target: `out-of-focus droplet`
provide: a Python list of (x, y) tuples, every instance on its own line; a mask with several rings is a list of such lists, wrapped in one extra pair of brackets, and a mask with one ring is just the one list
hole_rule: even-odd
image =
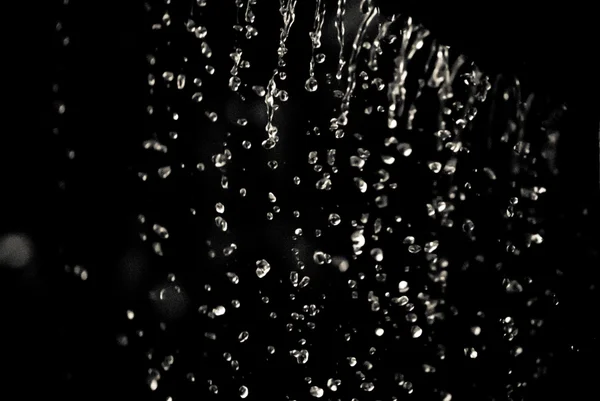
[(0, 267), (4, 265), (5, 266), (16, 269), (25, 267), (30, 261), (33, 255), (33, 243), (25, 234), (7, 234), (0, 238)]
[(428, 165), (429, 169), (435, 173), (439, 173), (441, 171), (442, 167), (441, 163), (437, 162), (429, 162)]
[(384, 261), (383, 260), (383, 251), (379, 248), (373, 248), (370, 253), (371, 256), (378, 262)]
[(316, 398), (321, 398), (324, 394), (324, 390), (321, 388), (317, 386), (312, 386), (310, 389), (310, 395)]
[(427, 253), (431, 253), (435, 251), (438, 247), (439, 246), (439, 242), (436, 240), (434, 241), (432, 241), (425, 244), (424, 251)]
[(160, 178), (165, 179), (171, 174), (172, 170), (170, 166), (166, 166), (158, 169), (158, 174)]
[(413, 326), (411, 329), (411, 333), (413, 338), (419, 338), (422, 334), (423, 333), (422, 329), (418, 326)]
[(165, 239), (169, 238), (169, 234), (166, 228), (158, 224), (154, 224), (153, 226), (153, 230), (157, 236), (158, 235), (161, 239)]
[(363, 382), (365, 383), (361, 383), (360, 387), (363, 391), (372, 392), (375, 387), (373, 383), (371, 382)]

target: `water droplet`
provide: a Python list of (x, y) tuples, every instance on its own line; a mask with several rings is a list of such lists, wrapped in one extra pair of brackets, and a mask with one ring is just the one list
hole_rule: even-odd
[(157, 224), (154, 224), (153, 226), (153, 230), (160, 238), (165, 239), (169, 238), (169, 234), (166, 228)]
[(524, 290), (523, 289), (522, 285), (517, 281), (515, 280), (511, 280), (506, 283), (505, 288), (507, 293), (512, 294), (516, 293), (520, 293)]
[(339, 214), (335, 213), (331, 213), (328, 218), (329, 223), (333, 226), (336, 226), (340, 224), (341, 220), (341, 218)]
[(409, 252), (415, 254), (420, 252), (421, 251), (421, 247), (418, 245), (413, 244), (408, 247)]
[(262, 259), (256, 262), (256, 275), (260, 278), (264, 278), (269, 272), (271, 268), (270, 264), (266, 261), (266, 260)]
[(315, 92), (318, 88), (318, 84), (317, 80), (313, 77), (312, 76), (308, 78), (305, 83), (305, 89), (309, 92)]
[(306, 276), (304, 276), (301, 280), (298, 286), (300, 287), (298, 288), (305, 288), (310, 282), (310, 277)]
[(226, 274), (230, 282), (234, 284), (238, 284), (240, 280), (239, 281), (239, 276), (232, 272), (229, 272)]
[(320, 398), (324, 395), (324, 391), (323, 389), (318, 387), (319, 386), (312, 386), (310, 389), (310, 393), (313, 397)]
[(216, 316), (221, 316), (225, 314), (226, 310), (224, 306), (216, 306), (212, 311), (212, 313)]
[(328, 255), (321, 251), (315, 251), (313, 255), (313, 259), (316, 264), (321, 265), (322, 265), (328, 262)]
[(418, 326), (413, 326), (411, 329), (411, 333), (413, 338), (419, 338), (422, 334), (423, 333), (422, 329)]
[(177, 77), (177, 88), (179, 89), (183, 89), (185, 86), (186, 80), (186, 76), (183, 74), (179, 74)]
[(158, 169), (158, 174), (160, 178), (165, 179), (171, 174), (172, 170), (170, 166), (166, 166)]
[(350, 157), (350, 164), (352, 167), (356, 167), (360, 169), (362, 169), (366, 163), (365, 160), (357, 156), (354, 156), (354, 155)]
[(383, 251), (379, 248), (373, 248), (370, 253), (371, 256), (378, 262), (384, 261), (383, 260)]
[(249, 336), (249, 332), (247, 331), (242, 331), (238, 336), (238, 340), (241, 344), (242, 343), (248, 340)]
[(437, 162), (429, 162), (428, 165), (429, 169), (435, 173), (439, 173), (441, 171), (442, 167), (441, 163)]
[(358, 177), (354, 177), (353, 181), (361, 193), (365, 193), (366, 192), (368, 188), (367, 184), (362, 178)]
[(375, 388), (374, 384), (371, 382), (363, 382), (365, 383), (361, 383), (360, 388), (365, 391), (370, 392)]
[(434, 241), (432, 241), (425, 244), (424, 251), (427, 253), (431, 253), (435, 251), (438, 247), (439, 246), (439, 242), (436, 240)]
[(296, 358), (296, 360), (298, 364), (306, 364), (308, 361), (309, 357), (309, 353), (307, 350), (303, 349), (301, 350), (294, 350), (290, 351), (290, 355), (291, 355)]

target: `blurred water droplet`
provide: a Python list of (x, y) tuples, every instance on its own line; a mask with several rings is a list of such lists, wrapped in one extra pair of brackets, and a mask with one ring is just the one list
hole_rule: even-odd
[(172, 170), (170, 166), (166, 166), (158, 169), (158, 174), (160, 178), (164, 179), (168, 177), (171, 174)]
[(411, 333), (413, 338), (417, 338), (421, 336), (423, 331), (422, 330), (419, 326), (413, 326), (411, 329)]
[(318, 387), (319, 386), (312, 386), (310, 389), (310, 395), (311, 395), (316, 398), (320, 398), (324, 395), (324, 391), (323, 389)]

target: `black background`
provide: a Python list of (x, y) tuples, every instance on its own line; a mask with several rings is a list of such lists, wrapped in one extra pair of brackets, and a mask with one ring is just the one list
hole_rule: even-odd
[[(4, 356), (1, 399), (32, 399), (34, 394), (65, 394), (67, 399), (125, 398), (145, 391), (145, 371), (139, 368), (139, 356), (115, 346), (114, 333), (122, 324), (124, 306), (136, 302), (120, 289), (114, 275), (135, 234), (133, 218), (140, 202), (152, 203), (135, 190), (135, 171), (131, 169), (132, 151), (144, 137), (146, 74), (147, 27), (141, 1), (72, 2), (65, 14), (58, 1), (23, 2), (17, 10), (3, 9), (4, 19), (8, 21), (3, 62), (7, 72), (3, 78), (4, 95), (2, 141), (2, 205), (0, 221), (1, 232), (27, 232), (37, 246), (36, 275), (27, 278), (14, 271), (1, 270), (2, 347)], [(554, 8), (549, 4), (528, 8), (521, 2), (482, 3), (477, 5), (421, 7), (418, 2), (379, 2), (383, 13), (409, 11), (442, 40), (474, 58), (486, 72), (517, 72), (527, 86), (569, 105), (568, 134), (560, 137), (558, 191), (552, 201), (556, 208), (557, 257), (566, 272), (555, 347), (557, 356), (544, 383), (544, 393), (578, 399), (594, 388), (598, 357), (595, 296), (585, 290), (598, 274), (590, 269), (598, 251), (598, 90), (595, 54), (598, 33), (591, 19), (591, 5), (580, 7), (571, 3)], [(57, 74), (62, 79), (71, 117), (60, 136), (52, 135), (54, 110), (51, 83)], [(85, 259), (93, 255), (96, 277), (85, 287), (64, 274), (63, 264)], [(59, 15), (71, 33), (72, 45), (64, 49), (57, 44), (53, 28)], [(67, 161), (65, 148), (77, 149), (75, 163)], [(582, 216), (583, 208), (588, 208), (589, 216)], [(59, 182), (63, 180), (66, 190), (60, 189)], [(60, 253), (67, 243), (68, 253)]]

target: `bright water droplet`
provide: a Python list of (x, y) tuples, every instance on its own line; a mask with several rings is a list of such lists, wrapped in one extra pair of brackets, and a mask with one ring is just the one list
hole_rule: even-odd
[(242, 343), (248, 340), (249, 336), (249, 332), (247, 331), (242, 331), (238, 336), (238, 340), (241, 344)]
[(313, 259), (316, 264), (321, 265), (322, 265), (326, 263), (328, 259), (328, 255), (321, 251), (315, 251), (313, 255)]
[(411, 333), (413, 338), (419, 338), (422, 334), (423, 331), (422, 330), (419, 326), (413, 326), (411, 329)]
[(366, 163), (365, 160), (357, 156), (354, 156), (354, 155), (350, 157), (350, 164), (352, 167), (356, 167), (360, 169), (362, 169)]
[(305, 89), (309, 92), (315, 92), (318, 88), (318, 84), (317, 80), (313, 77), (312, 76), (308, 78), (305, 83)]
[(363, 382), (365, 383), (361, 383), (360, 388), (365, 391), (370, 392), (374, 389), (375, 386), (374, 385), (372, 382)]
[(419, 245), (413, 244), (408, 247), (409, 252), (415, 254), (420, 252), (421, 251), (421, 247)]
[(256, 275), (260, 278), (264, 278), (269, 272), (271, 268), (270, 264), (266, 261), (266, 260), (262, 259), (256, 262)]
[(301, 280), (299, 284), (298, 283), (299, 288), (305, 288), (310, 282), (310, 277), (306, 276), (304, 276)]
[(319, 386), (312, 386), (310, 389), (310, 393), (313, 397), (317, 398), (321, 398), (324, 394), (324, 390), (323, 389), (318, 387)]
[(373, 248), (370, 253), (371, 256), (378, 262), (384, 261), (383, 260), (383, 251), (379, 248)]
[(306, 364), (308, 361), (309, 357), (309, 353), (307, 350), (303, 349), (301, 350), (294, 350), (290, 351), (290, 355), (291, 355), (296, 358), (296, 360), (298, 364)]
[(165, 239), (169, 238), (169, 234), (166, 228), (157, 224), (154, 224), (153, 226), (153, 230), (160, 238)]
[(365, 193), (366, 192), (368, 188), (367, 184), (363, 179), (359, 177), (356, 177), (353, 179), (355, 184), (361, 193)]
[(438, 247), (439, 246), (439, 242), (436, 240), (434, 241), (432, 241), (425, 244), (424, 251), (427, 253), (431, 253), (435, 251)]
[(164, 179), (168, 177), (171, 173), (172, 171), (170, 166), (166, 166), (158, 169), (158, 173), (159, 177)]
[(341, 217), (338, 215), (340, 214), (332, 213), (329, 216), (328, 220), (329, 222), (332, 226), (336, 226), (340, 224), (341, 220)]
[(429, 162), (428, 165), (429, 169), (435, 173), (439, 173), (440, 172), (442, 167), (441, 163), (437, 162)]

